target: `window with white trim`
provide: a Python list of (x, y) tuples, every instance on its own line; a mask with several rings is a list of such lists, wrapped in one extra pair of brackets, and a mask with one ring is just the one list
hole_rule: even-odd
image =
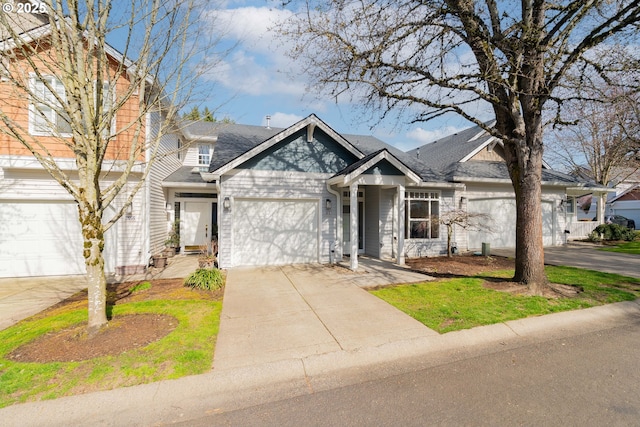
[(45, 76), (43, 81), (39, 79), (35, 76), (31, 76), (31, 85), (32, 95), (29, 112), (29, 129), (31, 134), (43, 136), (54, 135), (66, 136), (71, 134), (71, 129), (68, 116), (64, 112), (56, 95), (63, 101), (65, 100), (65, 89), (61, 82), (53, 76)]
[(438, 239), (440, 226), (439, 221), (439, 216), (440, 192), (416, 192), (410, 191), (405, 193), (405, 211), (406, 215), (405, 230), (405, 238), (410, 239)]
[(110, 124), (109, 129), (105, 128), (102, 135), (105, 139), (115, 134), (116, 130), (116, 116), (112, 111), (115, 107), (116, 100), (115, 95), (115, 86), (107, 82), (103, 82), (102, 89), (102, 115), (106, 117), (111, 114), (113, 114)]
[(211, 146), (208, 144), (198, 144), (198, 165), (200, 166), (204, 166), (208, 167), (210, 163), (211, 157)]

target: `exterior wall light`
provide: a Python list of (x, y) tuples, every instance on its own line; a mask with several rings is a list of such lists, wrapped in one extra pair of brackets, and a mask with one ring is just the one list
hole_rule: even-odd
[(325, 202), (325, 207), (327, 211), (330, 211), (332, 206), (332, 203), (330, 199), (326, 199)]
[(230, 211), (231, 203), (230, 199), (228, 196), (224, 198), (223, 202), (223, 206), (225, 210)]

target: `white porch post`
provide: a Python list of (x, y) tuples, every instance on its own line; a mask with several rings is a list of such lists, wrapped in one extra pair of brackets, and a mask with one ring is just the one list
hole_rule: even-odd
[(405, 265), (404, 243), (405, 233), (405, 185), (397, 185), (397, 206), (398, 218), (397, 222), (398, 228), (396, 235), (398, 237), (397, 242), (397, 249), (396, 260), (397, 264), (401, 265)]
[(351, 270), (356, 270), (358, 267), (358, 220), (359, 222), (358, 213), (358, 184), (351, 184), (350, 187), (350, 266)]

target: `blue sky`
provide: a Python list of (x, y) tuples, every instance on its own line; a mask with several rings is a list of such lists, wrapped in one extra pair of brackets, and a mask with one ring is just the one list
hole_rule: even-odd
[(286, 127), (309, 115), (314, 113), (339, 133), (372, 135), (403, 150), (408, 150), (471, 126), (469, 122), (454, 115), (449, 116), (427, 123), (408, 125), (395, 119), (379, 123), (362, 119), (363, 113), (346, 100), (336, 103), (334, 99), (321, 98), (307, 91), (307, 82), (304, 75), (292, 76), (290, 71), (299, 67), (285, 55), (289, 47), (270, 30), (274, 24), (291, 13), (278, 7), (279, 2), (270, 0), (231, 0), (225, 2), (219, 7), (216, 22), (209, 28), (225, 36), (225, 43), (235, 44), (235, 48), (211, 72), (204, 76), (201, 84), (211, 87), (211, 96), (201, 104), (214, 111), (217, 118), (227, 117), (240, 124), (265, 125), (267, 115), (271, 116), (271, 127)]

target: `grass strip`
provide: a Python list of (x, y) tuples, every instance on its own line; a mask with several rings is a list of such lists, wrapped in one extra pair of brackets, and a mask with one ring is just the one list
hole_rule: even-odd
[(584, 291), (574, 298), (547, 298), (536, 296), (517, 295), (485, 288), (483, 284), (486, 278), (508, 278), (513, 276), (513, 269), (488, 273), (475, 277), (450, 279), (407, 285), (394, 286), (371, 291), (375, 295), (389, 303), (437, 332), (442, 333), (557, 312), (586, 308), (603, 304), (636, 299), (640, 294), (640, 280), (618, 275), (568, 267), (548, 266), (546, 270), (550, 282), (583, 287)]
[(5, 358), (10, 352), (46, 333), (54, 332), (80, 323), (87, 320), (86, 308), (33, 320), (27, 320), (0, 332), (0, 407), (22, 402), (45, 399), (52, 399), (91, 391), (104, 390), (203, 373), (211, 369), (222, 303), (218, 301), (192, 300), (151, 300), (113, 306), (113, 317), (128, 314), (155, 313), (173, 316), (179, 321), (177, 328), (163, 338), (142, 348), (131, 350), (116, 356), (107, 356), (76, 362), (30, 363), (16, 362)]

